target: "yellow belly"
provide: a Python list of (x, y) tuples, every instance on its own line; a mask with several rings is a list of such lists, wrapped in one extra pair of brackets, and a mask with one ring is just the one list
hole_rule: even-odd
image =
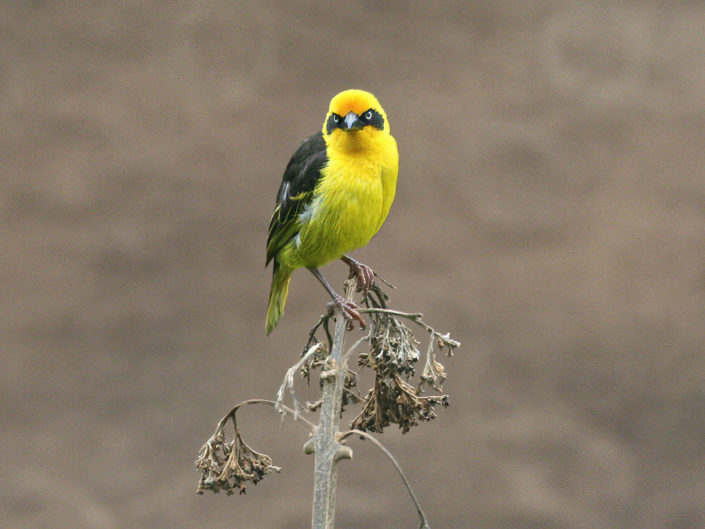
[(315, 197), (309, 209), (301, 215), (302, 226), (298, 235), (292, 243), (291, 252), (296, 266), (317, 267), (339, 258), (344, 254), (367, 244), (380, 227), (383, 207), (383, 193), (380, 164), (366, 159), (353, 159), (340, 163), (329, 163), (320, 182), (316, 188)]

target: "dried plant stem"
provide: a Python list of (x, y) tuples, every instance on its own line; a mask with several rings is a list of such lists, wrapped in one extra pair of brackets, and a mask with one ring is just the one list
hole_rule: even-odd
[[(314, 491), (312, 521), (312, 529), (334, 529), (337, 472), (336, 463), (342, 459), (349, 459), (353, 456), (350, 448), (343, 446), (338, 440), (339, 427), (346, 368), (342, 352), (347, 320), (340, 307), (335, 308), (335, 317), (336, 321), (333, 342), (327, 366), (321, 375), (324, 382), (320, 415), (320, 421), (311, 440), (304, 447), (306, 453), (315, 453), (314, 474)], [(345, 282), (345, 300), (351, 303), (357, 282), (353, 279)]]
[(233, 417), (239, 408), (246, 405), (263, 404), (273, 407), (277, 412), (283, 415), (290, 414), (295, 421), (300, 422), (308, 427), (312, 431), (315, 427), (315, 425), (295, 410), (282, 404), (281, 402), (267, 399), (258, 399), (250, 399), (243, 401), (238, 404), (220, 421), (219, 426), (221, 429), (229, 417)]
[[(424, 314), (420, 313), (410, 313), (384, 308), (371, 307), (367, 308), (358, 309), (360, 313), (366, 313), (373, 314), (371, 313), (384, 314), (405, 318), (416, 323), (425, 329), (434, 336), (437, 336), (443, 338), (447, 338), (447, 336), (440, 333), (422, 320)], [(451, 339), (451, 342), (459, 344), (459, 343)]]
[(348, 437), (356, 435), (361, 437), (369, 441), (382, 451), (393, 464), (403, 482), (411, 499), (414, 504), (418, 514), (420, 522), (419, 529), (430, 529), (430, 527), (427, 519), (421, 508), (417, 498), (406, 476), (398, 463), (394, 457), (384, 445), (371, 435), (361, 430), (354, 429), (344, 432), (340, 435), (339, 440), (342, 441)]
[(283, 381), (277, 393), (276, 406), (277, 411), (284, 412), (283, 405), (284, 394), (287, 388), (289, 388), (291, 398), (294, 411), (294, 419), (299, 415), (299, 407), (298, 402), (296, 399), (294, 388), (294, 377), (309, 360), (313, 356), (318, 353), (322, 346), (321, 344), (317, 343), (308, 349), (308, 350), (296, 364), (288, 369)]

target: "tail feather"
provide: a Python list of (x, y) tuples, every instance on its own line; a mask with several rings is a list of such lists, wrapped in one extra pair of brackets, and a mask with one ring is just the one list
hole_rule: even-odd
[(289, 286), (292, 274), (291, 270), (281, 268), (275, 260), (272, 281), (270, 291), (268, 313), (267, 311), (266, 330), (268, 336), (274, 328), (275, 328), (284, 312), (285, 307), (288, 294)]

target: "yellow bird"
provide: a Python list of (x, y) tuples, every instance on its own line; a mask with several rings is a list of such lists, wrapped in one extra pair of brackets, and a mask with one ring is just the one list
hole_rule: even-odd
[(291, 278), (295, 268), (306, 267), (316, 276), (349, 319), (355, 318), (364, 328), (364, 322), (354, 303), (347, 303), (330, 286), (318, 268), (336, 259), (342, 259), (359, 279), (364, 296), (375, 278), (372, 269), (350, 257), (347, 253), (368, 243), (381, 227), (387, 216), (395, 195), (398, 170), (398, 152), (395, 139), (391, 135), (387, 115), (373, 94), (355, 89), (341, 92), (332, 99), (321, 131), (305, 140), (291, 158), (285, 170), (270, 224), (266, 251), (267, 265), (273, 260), (273, 271), (266, 325), (267, 335), (271, 332), (283, 314)]

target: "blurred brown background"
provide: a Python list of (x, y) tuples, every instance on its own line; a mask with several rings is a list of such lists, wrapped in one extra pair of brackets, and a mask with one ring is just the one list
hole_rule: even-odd
[[(2, 430), (0, 525), (9, 528), (301, 528), (309, 525), (312, 459), (301, 452), (306, 433), (265, 409), (244, 411), (241, 422), (246, 438), (286, 470), (249, 489), (246, 497), (197, 496), (193, 459), (221, 416), (239, 399), (273, 396), (286, 368), (295, 361), (327, 297), (310, 273), (296, 273), (286, 315), (270, 339), (263, 333), (270, 272), (263, 268), (266, 231), (283, 168), (300, 141), (320, 128), (330, 97), (348, 87), (374, 91), (387, 111), (402, 154), (397, 200), (383, 230), (358, 256), (398, 286), (392, 300), (398, 309), (423, 311), (428, 321), (463, 341), (445, 385), (453, 406), (406, 436), (390, 429), (382, 438), (403, 464), (434, 527), (577, 529), (693, 529), (705, 527), (705, 179), (705, 13), (702, 2), (517, 2), (505, 0), (460, 3), (412, 2), (154, 2), (6, 1), (0, 7), (1, 334)], [(416, 527), (415, 514), (391, 466), (371, 447), (361, 443), (341, 469), (337, 527)], [(325, 273), (340, 286), (345, 266), (335, 263)]]

